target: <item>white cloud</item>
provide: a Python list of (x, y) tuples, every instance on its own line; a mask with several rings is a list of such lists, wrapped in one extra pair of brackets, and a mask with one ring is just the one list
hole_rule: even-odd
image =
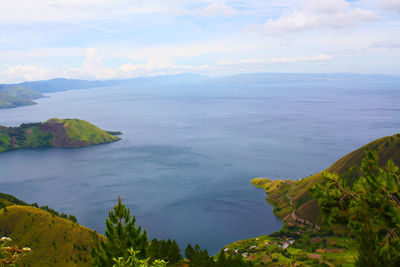
[(194, 15), (199, 16), (204, 16), (217, 18), (215, 17), (231, 17), (237, 14), (239, 12), (238, 11), (230, 6), (226, 5), (225, 3), (221, 3), (215, 2), (201, 9), (195, 9), (193, 12)]
[(66, 78), (97, 80), (132, 78), (142, 76), (149, 76), (158, 75), (179, 73), (187, 71), (201, 71), (209, 68), (209, 65), (193, 66), (178, 66), (167, 60), (163, 60), (155, 58), (151, 58), (145, 63), (127, 63), (117, 68), (110, 68), (105, 66), (96, 49), (92, 48), (87, 49), (85, 58), (81, 67), (79, 68), (72, 68), (65, 70), (55, 70), (32, 65), (16, 65), (14, 66), (6, 65), (5, 70), (0, 73), (0, 83), (16, 83), (26, 81), (44, 80), (61, 77)]
[(230, 66), (237, 65), (235, 66), (241, 65), (239, 66), (254, 65), (265, 65), (269, 64), (286, 63), (302, 63), (309, 62), (324, 61), (328, 61), (333, 59), (331, 56), (322, 54), (321, 55), (313, 56), (290, 57), (284, 57), (268, 59), (264, 60), (265, 59), (248, 59), (232, 62), (234, 61), (219, 61), (215, 64), (222, 66)]
[(240, 68), (252, 66), (257, 68), (257, 66), (281, 63), (295, 63), (332, 60), (332, 57), (323, 54), (316, 56), (292, 57), (273, 58), (268, 60), (258, 59), (248, 59), (237, 61), (219, 61), (214, 65), (202, 64), (204, 65), (189, 65), (185, 66), (174, 64), (172, 61), (158, 58), (151, 58), (145, 63), (127, 63), (115, 68), (110, 68), (105, 66), (96, 49), (91, 48), (87, 49), (85, 58), (80, 68), (72, 68), (64, 70), (55, 70), (32, 65), (19, 65), (11, 66), (7, 65), (5, 70), (0, 73), (1, 83), (15, 83), (25, 81), (43, 80), (61, 77), (68, 78), (98, 80), (132, 78), (142, 76), (148, 76), (180, 73), (185, 72), (212, 73), (216, 71), (223, 74), (224, 70), (229, 70), (233, 66)]
[(400, 13), (400, 0), (382, 0), (381, 4), (383, 9), (387, 11), (391, 11)]
[(385, 41), (373, 42), (370, 47), (370, 48), (374, 49), (383, 50), (389, 50), (400, 49), (400, 40), (383, 40)]
[(32, 65), (14, 65), (16, 66), (5, 65), (6, 69), (1, 73), (1, 78), (0, 82), (5, 83), (15, 83), (25, 81), (44, 80), (59, 77), (64, 77), (63, 73), (60, 73), (51, 69), (43, 68), (38, 66)]
[(63, 57), (81, 57), (83, 53), (87, 50), (87, 48), (81, 47), (76, 47), (70, 46), (72, 47), (46, 47), (34, 48), (27, 50), (12, 50), (4, 51), (0, 52), (0, 58), (5, 59), (11, 60), (36, 59), (52, 58)]
[(113, 69), (105, 67), (100, 57), (97, 52), (97, 50), (93, 48), (89, 48), (86, 52), (86, 56), (81, 69), (78, 70), (78, 74), (79, 73), (84, 77), (91, 79), (97, 79), (95, 80), (104, 79), (110, 79), (115, 77), (116, 73)]
[(142, 1), (120, 0), (39, 0), (34, 1), (30, 0), (6, 0), (1, 2), (0, 17), (0, 22), (65, 22), (104, 21), (112, 19), (117, 20), (128, 18), (135, 15), (150, 14), (154, 14), (162, 12), (167, 12), (172, 8), (166, 2), (155, 0), (147, 0), (144, 4)]
[(267, 33), (276, 34), (282, 34), (290, 32), (296, 32), (310, 29), (325, 28), (344, 28), (353, 27), (362, 22), (378, 21), (379, 17), (372, 11), (359, 8), (352, 8), (348, 2), (344, 0), (309, 0), (299, 8), (295, 8), (283, 13), (283, 15), (276, 19), (269, 19), (263, 27)]
[(317, 56), (312, 56), (294, 57), (285, 57), (272, 59), (271, 63), (297, 63), (308, 62), (323, 61), (327, 61), (332, 59), (332, 57), (327, 55), (322, 54)]

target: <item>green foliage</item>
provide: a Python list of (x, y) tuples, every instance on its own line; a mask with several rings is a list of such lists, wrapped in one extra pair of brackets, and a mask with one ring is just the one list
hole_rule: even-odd
[(186, 249), (185, 250), (185, 257), (189, 260), (191, 260), (193, 257), (195, 252), (193, 248), (190, 243), (189, 243)]
[(146, 256), (146, 252), (148, 245), (148, 237), (146, 231), (141, 229), (141, 227), (136, 227), (135, 224), (136, 220), (135, 216), (131, 216), (130, 211), (122, 202), (119, 196), (117, 205), (109, 212), (109, 216), (106, 222), (106, 230), (105, 234), (106, 240), (100, 240), (100, 241), (96, 248), (91, 251), (94, 266), (112, 266), (114, 258), (118, 259), (121, 258), (126, 259), (130, 256), (128, 249), (132, 248), (136, 251), (135, 256), (140, 259), (144, 259)]
[[(75, 223), (77, 223), (77, 219), (76, 217), (72, 215), (68, 215), (63, 213), (59, 214), (60, 213), (51, 208), (46, 205), (47, 206), (42, 206), (39, 208), (50, 213), (51, 215), (66, 219), (67, 219)], [(34, 206), (33, 204), (32, 206)]]
[(168, 263), (163, 260), (155, 260), (150, 263), (150, 258), (144, 259), (140, 259), (136, 256), (139, 252), (140, 251), (135, 251), (133, 250), (135, 249), (132, 248), (128, 249), (129, 256), (126, 258), (122, 257), (114, 258), (113, 259), (115, 263), (112, 267), (166, 267)]
[(357, 266), (400, 266), (400, 178), (399, 167), (395, 165), (393, 161), (389, 160), (385, 168), (380, 167), (377, 154), (367, 148), (365, 151), (365, 157), (362, 163), (361, 168), (362, 176), (355, 182), (353, 186), (348, 185), (347, 180), (337, 174), (323, 173), (326, 185), (316, 185), (312, 190), (314, 196), (318, 198), (322, 210), (326, 215), (329, 223), (334, 224), (345, 224), (356, 237), (359, 245), (359, 254), (356, 262)]
[(236, 255), (230, 255), (226, 257), (223, 249), (218, 256), (217, 261), (214, 261), (213, 257), (210, 257), (206, 249), (202, 251), (200, 247), (197, 243), (194, 248), (189, 243), (185, 251), (185, 255), (189, 261), (191, 267), (250, 267), (254, 265), (249, 261), (244, 261), (242, 256), (240, 254)]
[(170, 239), (166, 240), (158, 240), (154, 238), (151, 242), (147, 251), (147, 255), (150, 257), (151, 261), (158, 259), (164, 260), (170, 264), (174, 264), (180, 262), (183, 258), (181, 254), (180, 253), (180, 249), (176, 241), (175, 240), (171, 241)]

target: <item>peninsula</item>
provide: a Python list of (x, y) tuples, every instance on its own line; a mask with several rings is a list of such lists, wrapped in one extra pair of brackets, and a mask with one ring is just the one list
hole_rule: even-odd
[(0, 109), (5, 108), (12, 108), (21, 106), (32, 105), (37, 104), (32, 100), (37, 99), (45, 97), (40, 93), (26, 88), (21, 86), (15, 85), (0, 85)]

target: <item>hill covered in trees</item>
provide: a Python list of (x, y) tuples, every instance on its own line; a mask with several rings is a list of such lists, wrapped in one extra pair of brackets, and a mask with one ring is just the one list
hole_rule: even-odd
[(54, 118), (42, 123), (33, 123), (23, 124), (18, 127), (8, 127), (0, 126), (0, 152), (18, 149), (31, 148), (51, 147), (68, 148), (82, 147), (99, 144), (108, 143), (120, 140), (120, 138), (114, 136), (120, 132), (107, 132), (86, 121), (77, 119), (62, 119)]

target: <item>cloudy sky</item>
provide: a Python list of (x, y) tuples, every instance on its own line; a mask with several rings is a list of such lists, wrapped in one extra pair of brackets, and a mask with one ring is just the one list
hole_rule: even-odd
[(38, 80), (60, 77), (90, 79), (114, 79), (187, 72), (211, 75), (229, 74), (247, 72), (340, 72), (400, 74), (400, 0), (228, 0), (224, 1), (206, 0), (0, 0), (0, 83), (9, 83), (32, 80)]

